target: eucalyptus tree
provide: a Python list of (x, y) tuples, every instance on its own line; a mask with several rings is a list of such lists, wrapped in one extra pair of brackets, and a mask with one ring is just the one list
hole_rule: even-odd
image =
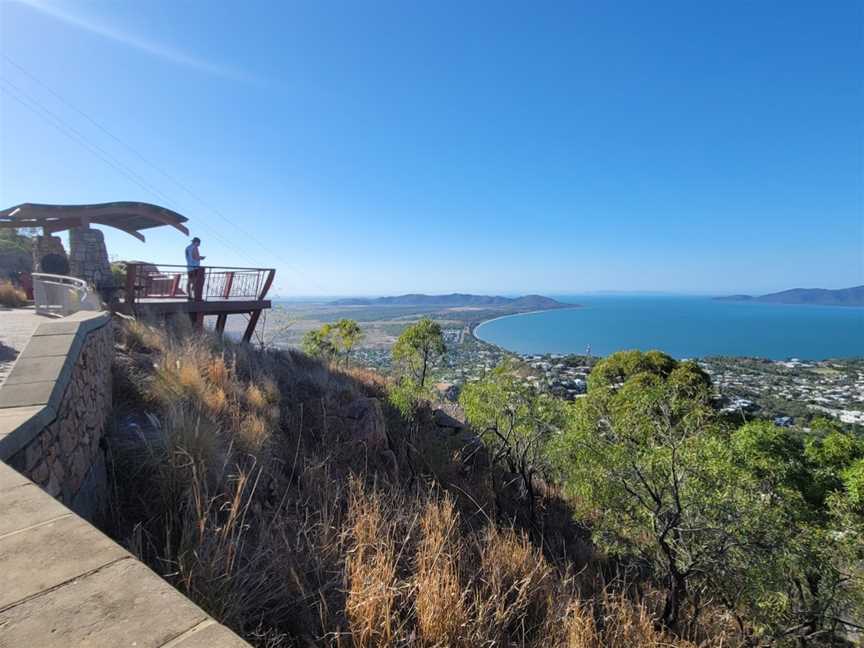
[(523, 493), (528, 500), (532, 516), (534, 511), (536, 477), (548, 478), (550, 471), (549, 459), (546, 449), (549, 440), (563, 428), (567, 421), (568, 405), (563, 401), (541, 392), (523, 382), (511, 363), (504, 362), (482, 380), (465, 386), (460, 395), (459, 401), (473, 429), (480, 435), (490, 452), (493, 465), (499, 465), (519, 477)]
[(350, 355), (363, 336), (362, 330), (355, 320), (347, 319), (341, 319), (334, 323), (328, 323), (319, 328), (308, 331), (304, 336), (302, 346), (304, 352), (311, 356), (331, 362), (341, 355), (343, 363), (347, 365), (350, 359)]
[(705, 603), (725, 606), (738, 621), (742, 631), (778, 642), (829, 640), (857, 604), (856, 552), (861, 548), (850, 531), (855, 507), (849, 501), (855, 482), (855, 445), (830, 434), (807, 442), (768, 422), (750, 423), (736, 430), (726, 427), (712, 406), (710, 379), (694, 362), (678, 362), (662, 353), (633, 351), (615, 354), (597, 364), (589, 380), (588, 394), (574, 405), (567, 430), (550, 443), (551, 456), (582, 517), (591, 517), (597, 544), (621, 557), (640, 557), (666, 592), (660, 622), (680, 632), (695, 624)]
[(424, 388), (429, 371), (436, 361), (445, 353), (446, 349), (440, 324), (425, 316), (414, 324), (406, 328), (399, 337), (393, 347), (392, 352), (393, 358), (407, 370), (414, 382), (420, 390)]

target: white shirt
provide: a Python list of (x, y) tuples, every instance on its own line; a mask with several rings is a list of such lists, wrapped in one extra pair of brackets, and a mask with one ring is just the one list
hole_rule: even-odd
[(195, 257), (195, 249), (194, 244), (191, 244), (185, 248), (185, 253), (187, 268), (191, 269), (200, 267), (200, 260)]

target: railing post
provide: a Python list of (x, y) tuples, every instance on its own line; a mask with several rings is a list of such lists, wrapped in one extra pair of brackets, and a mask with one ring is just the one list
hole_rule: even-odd
[(234, 271), (226, 272), (226, 277), (224, 290), (222, 295), (223, 299), (229, 299), (230, 295), (233, 284), (234, 278)]
[(174, 298), (177, 294), (179, 287), (181, 277), (180, 273), (175, 273), (171, 286), (170, 293), (170, 297)]
[(200, 302), (204, 301), (204, 293), (206, 273), (207, 269), (204, 267), (199, 267), (194, 269), (192, 273), (194, 286), (193, 301)]
[(270, 269), (266, 280), (263, 288), (258, 298), (259, 302), (264, 299), (271, 286), (275, 276), (275, 269)]
[(137, 264), (127, 264), (126, 269), (125, 301), (128, 305), (132, 305), (135, 300), (135, 289), (137, 270)]

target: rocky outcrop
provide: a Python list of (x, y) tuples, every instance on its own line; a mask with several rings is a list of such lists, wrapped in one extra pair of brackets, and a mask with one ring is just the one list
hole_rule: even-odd
[(341, 428), (348, 432), (348, 442), (351, 454), (362, 453), (369, 467), (380, 469), (392, 479), (398, 478), (398, 460), (390, 447), (386, 425), (386, 421), (381, 403), (377, 398), (363, 397), (351, 401), (334, 414)]

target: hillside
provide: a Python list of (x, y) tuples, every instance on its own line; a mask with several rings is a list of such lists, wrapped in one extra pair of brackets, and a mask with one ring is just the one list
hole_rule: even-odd
[(714, 298), (723, 301), (750, 302), (763, 303), (838, 306), (850, 306), (857, 307), (864, 306), (864, 285), (841, 289), (808, 289), (798, 288), (759, 296), (743, 295), (745, 294), (720, 297)]
[(331, 305), (350, 306), (413, 306), (436, 307), (497, 307), (518, 310), (540, 310), (569, 307), (573, 305), (559, 302), (551, 298), (538, 295), (528, 295), (516, 298), (456, 293), (441, 295), (411, 294), (374, 298), (352, 298), (333, 301)]
[(519, 476), (500, 463), (479, 437), (447, 416), (434, 416), (431, 403), (421, 403), (409, 417), (392, 406), (384, 378), (360, 369), (339, 370), (293, 351), (263, 351), (183, 331), (173, 334), (134, 322), (120, 326), (114, 395), (118, 425), (109, 441), (113, 487), (111, 534), (186, 595), (254, 645), (266, 648), (297, 646), (355, 646), (359, 648), (410, 646), (516, 646), (554, 648), (600, 648), (611, 646), (690, 648), (694, 645), (654, 626), (652, 618), (654, 589), (646, 582), (644, 595), (614, 587), (615, 563), (594, 551), (589, 529), (578, 522), (558, 489), (537, 479), (535, 493), (528, 499)]

